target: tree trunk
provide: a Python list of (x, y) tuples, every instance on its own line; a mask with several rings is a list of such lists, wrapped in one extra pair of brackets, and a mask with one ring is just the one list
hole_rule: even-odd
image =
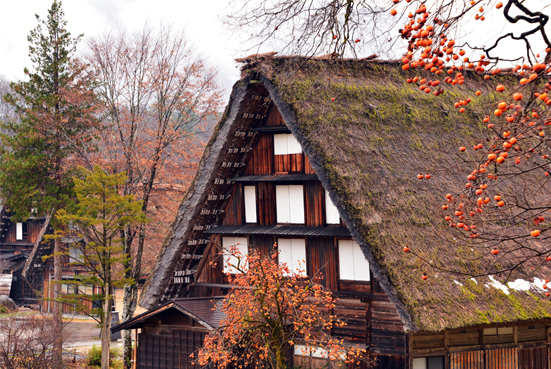
[(112, 314), (112, 300), (110, 295), (111, 289), (110, 284), (106, 283), (105, 292), (105, 298), (103, 306), (104, 314), (104, 318), (102, 322), (101, 333), (102, 354), (101, 357), (101, 369), (109, 369), (110, 356), (110, 352), (111, 332), (110, 333)]
[[(135, 305), (136, 299), (132, 299), (134, 286), (125, 285), (124, 290), (123, 307), (122, 318), (122, 322), (132, 318), (135, 310)], [(123, 346), (123, 361), (124, 369), (130, 369), (131, 367), (132, 344), (131, 331), (129, 330), (122, 330)]]
[(62, 304), (59, 300), (61, 296), (60, 292), (62, 279), (61, 262), (61, 239), (57, 237), (54, 242), (54, 274), (53, 289), (54, 293), (53, 310), (53, 317), (55, 338), (53, 348), (53, 360), (55, 368), (59, 369), (63, 368), (62, 353), (63, 338), (62, 335)]
[(276, 348), (276, 369), (284, 369), (286, 368), (285, 357), (285, 349), (279, 345), (277, 345)]

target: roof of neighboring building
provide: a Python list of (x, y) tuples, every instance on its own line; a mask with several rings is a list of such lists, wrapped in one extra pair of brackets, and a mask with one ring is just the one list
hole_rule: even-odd
[[(222, 157), (241, 131), (251, 130), (249, 111), (257, 110), (268, 100), (250, 98), (263, 86), (271, 101), (279, 110), (287, 126), (300, 143), (313, 168), (338, 209), (353, 238), (360, 246), (382, 288), (396, 306), (405, 328), (414, 331), (435, 331), (482, 324), (514, 322), (551, 318), (551, 302), (542, 295), (544, 291), (529, 284), (529, 290), (503, 288), (499, 281), (474, 281), (459, 274), (483, 273), (496, 260), (475, 251), (443, 230), (447, 226), (437, 212), (447, 192), (458, 192), (464, 176), (455, 154), (456, 148), (485, 135), (481, 112), (495, 98), (492, 88), (478, 75), (472, 75), (461, 85), (446, 87), (446, 93), (437, 98), (419, 91), (415, 85), (407, 84), (399, 63), (375, 60), (330, 60), (260, 55), (239, 60), (244, 63), (242, 79), (235, 84), (229, 104), (206, 149), (197, 174), (180, 208), (174, 230), (169, 234), (142, 295), (141, 305), (150, 308), (174, 292), (167, 288), (182, 254), (188, 252), (187, 240), (209, 195), (217, 190), (210, 184), (217, 178), (225, 178), (221, 171)], [(469, 110), (461, 115), (453, 105), (460, 94), (479, 89), (483, 92), (481, 96), (473, 96)], [(460, 273), (436, 273), (418, 258), (403, 252), (404, 245), (415, 249), (416, 253), (438, 267), (450, 267)], [(508, 278), (535, 278), (529, 264), (527, 270), (519, 270)], [(417, 180), (417, 173), (433, 173), (431, 180)], [(537, 270), (538, 275), (549, 275), (549, 267)], [(420, 279), (424, 270), (430, 273), (427, 282)], [(475, 155), (465, 158), (476, 160)]]

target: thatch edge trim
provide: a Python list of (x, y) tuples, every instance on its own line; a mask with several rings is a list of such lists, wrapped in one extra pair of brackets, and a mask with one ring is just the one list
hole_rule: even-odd
[(259, 75), (262, 82), (270, 94), (273, 102), (278, 109), (288, 127), (299, 142), (312, 167), (315, 171), (324, 188), (327, 190), (331, 199), (339, 211), (340, 215), (350, 232), (355, 242), (359, 244), (364, 256), (369, 261), (371, 270), (391, 302), (395, 305), (406, 331), (411, 331), (416, 332), (419, 330), (413, 322), (409, 312), (405, 306), (399, 298), (395, 289), (386, 275), (381, 270), (375, 260), (368, 245), (358, 231), (355, 222), (351, 218), (339, 198), (337, 194), (330, 185), (329, 177), (322, 165), (322, 158), (314, 148), (307, 141), (298, 125), (296, 116), (291, 108), (280, 96), (277, 89), (262, 71)]
[(217, 168), (224, 148), (231, 137), (230, 132), (236, 123), (240, 106), (246, 98), (250, 76), (238, 80), (233, 89), (226, 112), (216, 127), (219, 131), (212, 136), (206, 148), (195, 175), (195, 180), (191, 185), (178, 210), (178, 214), (158, 256), (153, 269), (145, 283), (139, 302), (140, 306), (146, 309), (151, 309), (159, 303), (159, 299), (169, 285), (168, 281), (171, 277), (172, 267), (181, 249), (186, 246), (183, 242), (193, 229), (201, 205), (218, 174)]

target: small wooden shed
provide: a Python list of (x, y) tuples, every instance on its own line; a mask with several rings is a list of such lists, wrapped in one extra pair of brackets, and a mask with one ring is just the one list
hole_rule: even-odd
[(223, 297), (212, 297), (208, 298), (191, 298), (175, 299), (156, 308), (139, 315), (134, 318), (112, 327), (111, 332), (115, 333), (124, 330), (135, 330), (137, 336), (136, 343), (135, 368), (140, 369), (148, 368), (169, 369), (175, 368), (188, 369), (201, 368), (190, 355), (194, 354), (203, 346), (204, 338), (209, 332), (218, 328), (221, 320), (226, 316), (221, 310)]

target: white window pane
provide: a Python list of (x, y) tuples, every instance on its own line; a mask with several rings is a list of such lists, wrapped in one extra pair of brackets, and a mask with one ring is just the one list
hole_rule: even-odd
[(256, 201), (256, 197), (255, 186), (244, 186), (245, 210), (245, 223), (257, 223)]
[(513, 327), (500, 327), (498, 328), (497, 329), (497, 334), (500, 335), (512, 335), (513, 333)]
[[(240, 269), (246, 267), (242, 264), (245, 262), (244, 257), (246, 257), (248, 252), (247, 238), (241, 237), (222, 237), (222, 245), (224, 249), (223, 255), (224, 259), (223, 269), (224, 273), (230, 273), (234, 274), (238, 272), (236, 268), (239, 262)], [(241, 261), (235, 256), (232, 254), (239, 254)]]
[(287, 144), (287, 135), (285, 134), (275, 134), (274, 137), (274, 155), (284, 155), (288, 153)]
[(352, 242), (351, 240), (339, 240), (339, 262), (340, 280), (354, 280), (354, 254)]
[(286, 264), (290, 271), (292, 271), (292, 255), (291, 240), (289, 239), (278, 239), (279, 262), (281, 265)]
[(426, 358), (424, 357), (422, 358), (413, 358), (413, 364), (412, 368), (415, 369), (426, 369)]
[(291, 239), (292, 259), (292, 272), (295, 273), (299, 271), (298, 275), (302, 276), (306, 276), (307, 272), (306, 271), (306, 252), (305, 239)]
[(359, 281), (370, 281), (370, 276), (369, 263), (366, 259), (360, 247), (356, 242), (352, 241), (353, 248), (354, 266), (354, 276), (355, 276), (354, 280)]
[(338, 210), (331, 200), (327, 191), (325, 191), (326, 214), (326, 223), (329, 224), (340, 224), (340, 218)]
[(22, 240), (23, 238), (23, 223), (19, 222), (17, 223), (16, 224), (16, 239), (18, 240)]
[(302, 149), (299, 143), (293, 134), (287, 134), (287, 153), (290, 154), (298, 154), (302, 153)]
[(286, 264), (289, 269), (290, 274), (296, 274), (298, 270), (301, 270), (300, 276), (306, 276), (306, 263), (305, 265), (306, 256), (305, 239), (278, 239), (279, 261), (280, 264)]
[(290, 217), (290, 222), (297, 224), (304, 224), (304, 206), (303, 185), (290, 185), (289, 188), (289, 195)]
[(280, 186), (276, 186), (276, 203), (277, 223), (288, 223), (291, 221), (290, 214), (289, 186), (284, 185)]

